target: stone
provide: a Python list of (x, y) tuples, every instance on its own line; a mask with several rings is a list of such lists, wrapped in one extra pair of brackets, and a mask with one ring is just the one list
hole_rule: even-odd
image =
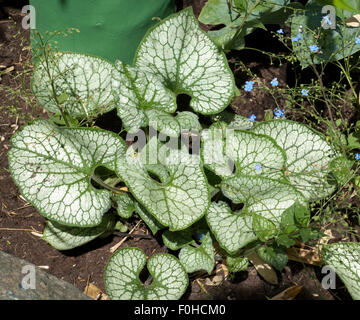
[(59, 279), (45, 272), (31, 263), (0, 251), (0, 300), (91, 300), (90, 298), (78, 289), (69, 283)]

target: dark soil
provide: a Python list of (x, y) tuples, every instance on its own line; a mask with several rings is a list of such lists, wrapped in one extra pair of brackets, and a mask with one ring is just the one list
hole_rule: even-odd
[[(9, 174), (7, 156), (10, 145), (9, 139), (16, 130), (34, 117), (45, 117), (43, 110), (32, 101), (11, 97), (2, 87), (7, 86), (15, 90), (21, 89), (21, 81), (15, 77), (16, 73), (26, 70), (24, 66), (30, 62), (31, 54), (29, 46), (29, 32), (21, 28), (21, 14), (18, 8), (5, 8), (0, 25), (3, 32), (0, 35), (0, 67), (2, 71), (13, 66), (13, 70), (2, 76), (0, 91), (0, 250), (26, 260), (38, 266), (42, 266), (49, 273), (72, 284), (83, 291), (89, 281), (105, 292), (103, 278), (104, 268), (111, 255), (110, 248), (124, 238), (114, 235), (104, 239), (97, 239), (79, 248), (61, 253), (49, 245), (33, 232), (42, 234), (45, 224), (45, 219), (30, 205), (22, 199)], [(212, 286), (206, 284), (206, 276), (190, 278), (192, 284), (183, 298), (192, 300), (205, 299), (246, 300), (250, 299), (263, 300), (272, 297), (295, 283), (304, 286), (297, 298), (311, 300), (322, 299), (333, 300), (335, 296), (321, 287), (321, 274), (319, 268), (291, 261), (282, 273), (278, 273), (279, 285), (270, 285), (259, 276), (254, 267), (250, 267), (245, 271), (238, 273), (235, 278), (223, 280), (220, 285)], [(263, 119), (265, 110), (274, 108), (273, 99), (265, 93), (255, 90), (250, 93), (245, 93), (235, 98), (229, 109), (245, 116), (254, 113), (259, 121)], [(272, 78), (278, 77), (280, 87), (288, 81), (287, 66), (270, 66), (268, 62), (255, 54), (236, 53), (247, 66), (251, 67), (264, 83), (268, 83)], [(135, 246), (143, 249), (148, 256), (166, 250), (161, 241), (161, 237), (146, 239), (128, 237), (120, 247)], [(198, 15), (206, 0), (185, 0), (176, 2), (181, 7), (193, 6), (196, 15)], [(239, 89), (244, 84), (246, 75), (232, 64), (237, 80)], [(133, 234), (151, 234), (141, 222)], [(139, 220), (136, 216), (127, 222), (130, 231)], [(25, 78), (24, 86), (28, 89), (30, 73)], [(341, 297), (346, 299), (350, 298), (343, 290)], [(231, 65), (234, 56), (228, 58)], [(14, 22), (7, 21), (9, 16)], [(271, 43), (271, 38), (265, 40)], [(260, 32), (261, 37), (266, 34)], [(280, 47), (279, 52), (284, 49)]]

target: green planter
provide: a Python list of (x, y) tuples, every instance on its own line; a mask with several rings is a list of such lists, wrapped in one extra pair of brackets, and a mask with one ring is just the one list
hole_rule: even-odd
[[(36, 9), (36, 29), (43, 34), (47, 31), (61, 31), (71, 27), (80, 29), (80, 33), (76, 33), (70, 34), (66, 37), (60, 36), (57, 38), (59, 50), (91, 54), (105, 58), (113, 62), (117, 59), (121, 60), (126, 63), (132, 63), (133, 58), (136, 48), (147, 30), (157, 22), (156, 17), (163, 18), (174, 12), (175, 6), (173, 0), (91, 0), (84, 1), (79, 0), (30, 0), (30, 4)], [(36, 47), (36, 42), (32, 41), (33, 47)]]

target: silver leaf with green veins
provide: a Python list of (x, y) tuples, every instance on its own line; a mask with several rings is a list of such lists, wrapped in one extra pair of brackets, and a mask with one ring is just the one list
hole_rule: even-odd
[(231, 177), (222, 181), (221, 186), (223, 194), (235, 203), (245, 203), (245, 209), (250, 213), (254, 213), (270, 220), (277, 225), (280, 225), (282, 213), (288, 208), (292, 206), (297, 200), (301, 203), (305, 202), (304, 196), (288, 183), (283, 182), (260, 176), (254, 176), (238, 175), (234, 177)]
[(38, 120), (24, 127), (13, 136), (11, 140), (12, 147), (9, 153), (9, 166), (13, 178), (24, 198), (37, 208), (41, 214), (50, 219), (65, 225), (83, 227), (95, 226), (101, 223), (103, 214), (111, 207), (110, 192), (106, 190), (98, 190), (93, 187), (90, 180), (95, 168), (101, 165), (114, 171), (116, 158), (124, 154), (126, 149), (124, 141), (116, 135), (109, 132), (98, 129), (83, 128), (79, 129), (60, 128), (46, 120)]
[(201, 241), (202, 242), (199, 247), (195, 247), (190, 244), (186, 246), (181, 249), (179, 255), (179, 259), (188, 274), (199, 270), (206, 270), (210, 275), (215, 265), (214, 249), (209, 231), (203, 237)]
[(169, 254), (154, 254), (148, 261), (147, 268), (153, 279), (151, 285), (144, 285), (139, 279), (139, 275), (146, 263), (146, 255), (141, 249), (135, 248), (124, 248), (118, 250), (110, 259), (106, 267), (104, 277), (106, 290), (111, 299), (118, 300), (171, 300), (180, 299), (184, 293), (188, 285), (188, 277), (184, 268), (179, 261), (173, 256)]
[(226, 108), (234, 94), (235, 88), (233, 75), (227, 63), (226, 57), (200, 28), (191, 8), (187, 8), (180, 12), (170, 16), (163, 20), (148, 32), (143, 39), (138, 48), (135, 59), (135, 66), (144, 71), (157, 75), (165, 86), (175, 93), (186, 93), (192, 97), (190, 105), (195, 111), (204, 114), (213, 114), (221, 111)]
[(139, 129), (148, 125), (148, 119), (149, 115), (146, 113), (152, 111), (172, 117), (169, 113), (174, 113), (177, 107), (175, 95), (163, 85), (159, 78), (154, 74), (137, 69), (118, 61), (116, 65), (117, 72), (114, 72), (113, 83), (118, 114), (121, 119), (126, 130), (131, 133), (135, 133)]
[(178, 137), (181, 132), (190, 130), (199, 131), (201, 130), (201, 126), (198, 120), (198, 116), (194, 113), (185, 111), (184, 112), (180, 112), (175, 116), (158, 110), (152, 109), (144, 111), (149, 120), (149, 125), (161, 133), (171, 137)]
[(354, 300), (360, 300), (360, 243), (355, 243), (340, 242), (326, 245), (322, 248), (322, 256), (324, 263), (330, 265), (345, 284), (349, 292)]
[[(31, 85), (34, 95), (43, 108), (54, 113), (59, 113), (60, 111), (55, 99), (54, 94), (58, 99), (58, 101), (67, 112), (74, 118), (86, 118), (110, 111), (114, 108), (112, 89), (112, 77), (114, 68), (112, 64), (103, 59), (82, 54), (74, 53), (58, 53), (50, 56), (47, 64), (45, 59), (41, 59), (39, 63), (35, 66)], [(55, 91), (54, 93), (51, 84), (52, 79)]]
[(290, 184), (259, 176), (252, 176), (238, 175), (222, 181), (221, 186), (224, 195), (230, 199), (235, 203), (244, 203), (244, 208), (239, 212), (232, 212), (227, 204), (223, 202), (216, 203), (212, 203), (206, 215), (209, 226), (221, 246), (231, 255), (235, 254), (242, 248), (258, 238), (253, 228), (253, 214), (256, 214), (271, 221), (275, 227), (279, 227), (284, 210), (293, 205), (297, 201), (304, 202), (303, 196), (293, 188)]
[[(168, 177), (166, 181), (162, 180), (158, 181), (152, 178), (147, 168), (148, 162), (143, 162), (148, 151), (152, 151), (151, 156), (156, 150), (152, 144), (158, 141), (152, 138), (147, 146), (139, 153), (128, 152), (126, 157), (119, 158), (116, 165), (116, 172), (128, 187), (134, 197), (164, 226), (169, 226), (170, 231), (182, 230), (191, 225), (202, 217), (205, 213), (209, 205), (210, 197), (206, 178), (199, 160), (192, 156), (178, 150), (169, 150), (165, 152), (166, 157), (163, 164), (155, 163), (168, 172)], [(161, 179), (165, 175), (157, 176)]]
[(206, 214), (206, 218), (210, 228), (221, 247), (225, 249), (230, 255), (235, 254), (243, 247), (252, 241), (256, 240), (256, 236), (252, 229), (252, 220), (251, 215), (244, 213), (233, 213), (228, 205), (224, 202), (212, 202)]
[(327, 183), (327, 177), (329, 173), (329, 166), (331, 161), (339, 155), (326, 141), (324, 137), (320, 134), (302, 124), (287, 120), (276, 120), (259, 123), (251, 131), (266, 135), (274, 139), (279, 146), (285, 151), (287, 159), (286, 163), (287, 177), (293, 186), (307, 198), (313, 200), (325, 197), (334, 192), (334, 186)]
[(48, 220), (43, 235), (42, 239), (46, 241), (52, 246), (58, 250), (69, 250), (87, 243), (103, 234), (108, 228), (111, 224), (115, 225), (115, 221), (114, 216), (109, 214), (105, 214), (102, 221), (100, 225), (94, 227), (86, 228), (73, 227), (65, 226), (55, 222)]
[[(286, 159), (285, 153), (280, 148), (273, 139), (263, 135), (255, 134), (253, 132), (232, 130), (226, 127), (221, 129), (214, 126), (207, 131), (202, 132), (203, 144), (202, 154), (205, 165), (216, 174), (222, 177), (228, 177), (238, 173), (253, 175), (263, 175), (274, 178), (282, 178)], [(233, 173), (233, 168), (229, 167), (229, 162), (235, 164), (236, 173)], [(256, 166), (260, 166), (257, 171)]]

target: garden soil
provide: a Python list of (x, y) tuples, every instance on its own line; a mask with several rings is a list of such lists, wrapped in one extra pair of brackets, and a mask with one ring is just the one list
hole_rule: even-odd
[[(113, 235), (104, 239), (97, 239), (79, 248), (63, 252), (56, 250), (40, 238), (45, 226), (45, 219), (29, 204), (22, 198), (9, 173), (7, 155), (10, 145), (10, 137), (23, 125), (34, 117), (47, 117), (44, 111), (32, 100), (11, 97), (2, 87), (9, 86), (13, 91), (21, 90), (22, 85), (28, 89), (31, 75), (31, 67), (23, 82), (14, 76), (18, 72), (25, 71), (25, 66), (30, 63), (31, 55), (29, 44), (29, 32), (21, 28), (21, 12), (19, 8), (6, 7), (0, 20), (0, 70), (6, 74), (1, 75), (0, 86), (0, 251), (24, 259), (41, 268), (48, 273), (68, 282), (83, 291), (91, 284), (105, 292), (103, 277), (105, 266), (111, 255), (110, 249), (121, 241), (121, 247), (135, 246), (144, 250), (147, 256), (167, 250), (160, 237), (154, 238), (143, 222), (136, 216), (127, 222), (128, 229), (133, 231), (131, 236)], [(302, 289), (295, 299), (315, 300), (349, 299), (349, 296), (343, 288), (332, 292), (322, 289), (320, 268), (307, 264), (291, 261), (281, 273), (277, 272), (279, 285), (271, 285), (260, 276), (252, 265), (245, 271), (237, 273), (235, 277), (229, 277), (226, 268), (219, 263), (210, 277), (206, 274), (195, 274), (190, 279), (191, 284), (182, 299), (199, 300), (197, 299), (244, 300), (254, 299), (259, 300), (270, 299), (290, 286), (301, 285)], [(264, 111), (270, 107), (271, 97), (255, 90), (235, 99), (229, 109), (245, 116), (253, 112), (259, 121), (264, 118)], [(287, 81), (286, 65), (275, 67), (252, 55), (242, 57), (245, 64), (252, 67), (264, 82), (268, 82), (276, 76), (282, 85)], [(195, 1), (185, 0), (176, 2), (180, 8), (192, 5), (197, 16), (206, 1)], [(235, 59), (230, 57), (229, 62), (236, 75), (241, 73), (241, 68), (232, 63)], [(236, 78), (238, 87), (243, 86), (244, 80), (240, 76)], [(264, 32), (258, 35), (264, 37)]]

